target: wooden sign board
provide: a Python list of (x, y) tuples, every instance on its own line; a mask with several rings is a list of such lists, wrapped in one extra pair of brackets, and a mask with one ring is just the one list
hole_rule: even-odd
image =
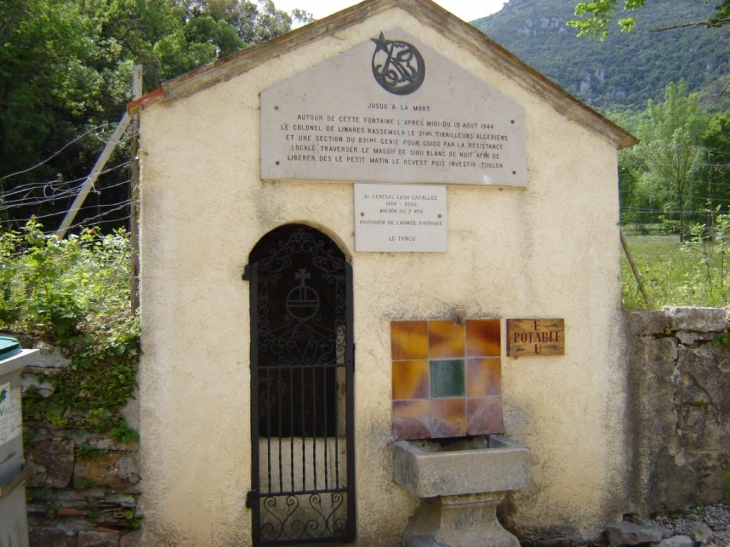
[(507, 319), (508, 356), (512, 357), (533, 356), (549, 356), (564, 355), (565, 345), (565, 338), (564, 319)]

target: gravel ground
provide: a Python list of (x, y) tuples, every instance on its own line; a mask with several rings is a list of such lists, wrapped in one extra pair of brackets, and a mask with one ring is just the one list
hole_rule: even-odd
[[(695, 508), (685, 511), (658, 514), (648, 519), (640, 518), (632, 521), (640, 525), (646, 525), (654, 523), (673, 531), (675, 536), (680, 535), (693, 537), (693, 531), (704, 525), (712, 529), (712, 535), (705, 542), (695, 542), (696, 546), (702, 545), (708, 547), (730, 547), (730, 503), (720, 503), (718, 504)], [(610, 545), (604, 533), (599, 541), (586, 544), (578, 547), (605, 547)]]
[(686, 535), (692, 537), (692, 529), (704, 524), (713, 531), (711, 538), (703, 545), (725, 547), (730, 547), (730, 503), (720, 503), (683, 512), (657, 515), (652, 520), (661, 526), (675, 531), (675, 535)]

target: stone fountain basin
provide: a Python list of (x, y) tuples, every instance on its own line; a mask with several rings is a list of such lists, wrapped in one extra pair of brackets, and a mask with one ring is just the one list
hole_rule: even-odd
[(531, 482), (531, 461), (529, 449), (520, 443), (497, 435), (486, 437), (413, 441), (397, 441), (394, 446), (394, 481), (419, 498), (430, 498), (438, 496), (450, 496), (519, 490)]

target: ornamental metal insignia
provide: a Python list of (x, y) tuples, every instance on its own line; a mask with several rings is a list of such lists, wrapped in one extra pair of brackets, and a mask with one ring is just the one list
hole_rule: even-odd
[(311, 273), (301, 267), (295, 275), (295, 279), (299, 280), (300, 284), (292, 289), (287, 296), (286, 303), (287, 311), (293, 316), (300, 320), (306, 320), (315, 315), (319, 308), (319, 297), (316, 291), (306, 285), (306, 280), (311, 278)]
[(421, 53), (410, 43), (397, 40), (386, 40), (382, 31), (378, 39), (371, 39), (376, 45), (372, 61), (372, 72), (379, 85), (389, 92), (398, 95), (407, 95), (416, 91), (422, 84), (425, 78), (425, 64)]

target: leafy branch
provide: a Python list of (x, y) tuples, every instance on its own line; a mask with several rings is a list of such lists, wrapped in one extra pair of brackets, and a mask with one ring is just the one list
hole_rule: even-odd
[[(621, 6), (621, 0), (594, 0), (590, 2), (578, 2), (575, 9), (576, 19), (566, 22), (570, 26), (578, 29), (578, 36), (587, 36), (604, 40), (609, 35), (609, 24), (615, 17), (619, 11), (632, 12), (645, 5), (646, 0), (624, 0)], [(715, 7), (715, 15), (700, 21), (684, 23), (661, 28), (652, 29), (653, 32), (679, 28), (703, 26), (709, 28), (721, 27), (730, 22), (730, 0), (723, 0)], [(621, 32), (629, 32), (635, 28), (636, 24), (633, 17), (627, 17), (616, 20)], [(702, 0), (707, 4), (711, 0)]]

